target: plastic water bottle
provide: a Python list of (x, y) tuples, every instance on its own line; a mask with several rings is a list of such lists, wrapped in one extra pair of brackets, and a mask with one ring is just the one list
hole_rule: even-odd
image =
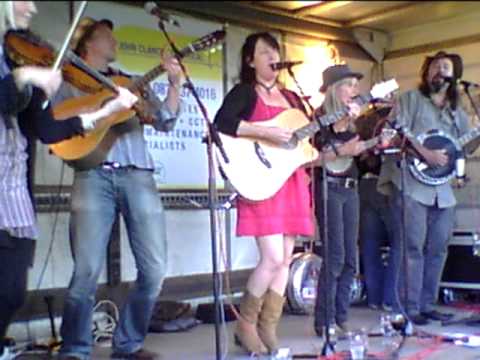
[(292, 354), (290, 348), (279, 348), (278, 350), (273, 353), (270, 357), (270, 360), (291, 360), (293, 359)]
[(390, 314), (381, 314), (380, 323), (381, 332), (384, 337), (389, 337), (394, 335), (395, 331), (392, 324), (392, 319)]
[(338, 338), (338, 334), (335, 325), (330, 325), (328, 328), (329, 338), (330, 342), (334, 347), (337, 342)]
[(380, 321), (380, 329), (383, 336), (382, 339), (382, 345), (388, 348), (390, 348), (394, 346), (395, 340), (394, 338), (396, 334), (396, 332), (392, 324), (392, 318), (390, 314), (381, 314)]
[(367, 335), (366, 330), (362, 328), (361, 330), (354, 331), (349, 334), (350, 350), (351, 360), (362, 360), (366, 358), (367, 351), (368, 345), (368, 339)]

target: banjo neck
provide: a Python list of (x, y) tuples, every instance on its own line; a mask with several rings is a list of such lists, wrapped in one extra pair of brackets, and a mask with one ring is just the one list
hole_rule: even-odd
[(467, 145), (470, 142), (474, 140), (478, 137), (480, 136), (480, 126), (477, 126), (469, 131), (458, 139), (458, 142), (461, 147), (463, 147)]

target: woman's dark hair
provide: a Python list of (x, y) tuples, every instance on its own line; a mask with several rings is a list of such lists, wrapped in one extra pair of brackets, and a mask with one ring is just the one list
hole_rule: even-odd
[(242, 48), (241, 57), (240, 83), (251, 83), (255, 82), (255, 69), (250, 66), (250, 62), (252, 61), (254, 57), (255, 47), (259, 39), (261, 39), (274, 49), (280, 52), (280, 46), (278, 42), (270, 33), (266, 32), (262, 32), (249, 35), (246, 39)]

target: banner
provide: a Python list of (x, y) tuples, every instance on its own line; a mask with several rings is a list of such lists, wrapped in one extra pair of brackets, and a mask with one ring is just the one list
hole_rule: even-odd
[[(206, 144), (202, 143), (206, 129), (204, 117), (190, 91), (183, 87), (181, 95), (183, 102), (183, 111), (174, 129), (167, 133), (157, 131), (151, 126), (145, 126), (145, 137), (155, 164), (155, 179), (160, 189), (183, 190), (205, 190), (208, 186), (208, 169)], [(146, 13), (143, 8), (106, 2), (90, 2), (84, 14), (98, 20), (106, 18), (114, 22), (114, 35), (118, 42), (117, 61), (111, 65), (133, 75), (143, 75), (160, 63), (162, 49), (171, 50), (158, 25), (157, 18)], [(223, 55), (220, 44), (184, 57), (183, 62), (211, 121), (223, 101)], [(178, 49), (184, 49), (196, 40), (216, 30), (221, 30), (221, 25), (187, 18), (174, 17), (181, 26), (176, 28), (166, 23), (168, 33)], [(161, 101), (166, 97), (168, 86), (167, 74), (163, 74), (149, 84)], [(223, 187), (223, 180), (217, 176), (217, 187)]]

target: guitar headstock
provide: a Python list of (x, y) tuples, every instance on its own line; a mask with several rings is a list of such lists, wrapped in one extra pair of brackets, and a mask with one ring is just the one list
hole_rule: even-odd
[(391, 79), (374, 85), (371, 90), (370, 93), (372, 97), (372, 98), (376, 99), (383, 98), (390, 94), (399, 88), (399, 86), (395, 79)]
[(208, 49), (222, 42), (226, 36), (226, 32), (223, 30), (217, 30), (202, 37), (196, 40), (181, 50), (180, 53), (184, 56), (200, 51)]

